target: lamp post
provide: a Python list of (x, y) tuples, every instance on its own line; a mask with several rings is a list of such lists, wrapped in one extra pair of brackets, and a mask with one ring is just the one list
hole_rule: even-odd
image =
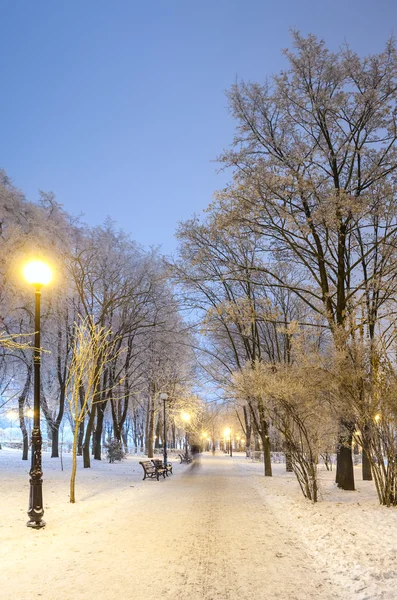
[(167, 438), (166, 417), (166, 402), (168, 399), (168, 394), (166, 393), (160, 393), (160, 398), (163, 402), (163, 457), (164, 467), (165, 469), (168, 463), (167, 452)]
[(40, 306), (41, 290), (42, 286), (50, 282), (52, 276), (50, 268), (44, 263), (40, 261), (33, 261), (24, 266), (24, 275), (26, 280), (31, 284), (35, 286), (35, 326), (34, 357), (33, 361), (34, 365), (34, 395), (33, 418), (33, 426), (31, 439), (32, 447), (30, 477), (30, 485), (29, 508), (28, 512), (29, 520), (26, 526), (37, 529), (44, 527), (45, 523), (42, 518), (44, 513), (42, 491), (42, 439), (40, 427), (40, 366), (41, 362), (40, 347)]

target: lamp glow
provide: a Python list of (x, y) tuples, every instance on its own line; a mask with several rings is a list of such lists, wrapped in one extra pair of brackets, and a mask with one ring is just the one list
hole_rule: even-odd
[(190, 415), (190, 414), (184, 412), (181, 416), (184, 421), (186, 422), (190, 421), (191, 416)]
[(46, 285), (51, 281), (52, 277), (52, 273), (50, 267), (45, 263), (41, 261), (36, 260), (32, 261), (25, 265), (23, 272), (25, 279), (31, 284), (42, 285)]
[(231, 430), (230, 428), (226, 428), (224, 432), (225, 437), (228, 438), (229, 438), (231, 434)]

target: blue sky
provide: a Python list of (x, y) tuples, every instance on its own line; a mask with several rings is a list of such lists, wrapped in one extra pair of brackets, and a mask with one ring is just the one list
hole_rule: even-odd
[(289, 27), (323, 37), (331, 49), (337, 49), (345, 40), (360, 54), (380, 51), (391, 34), (397, 35), (397, 4), (391, 0), (286, 0), (282, 1), (258, 0), (94, 0), (0, 0), (0, 54), (2, 81), (0, 100), (1, 143), (0, 165), (32, 201), (38, 197), (38, 189), (52, 191), (70, 213), (84, 213), (84, 220), (90, 224), (99, 224), (109, 215), (144, 246), (161, 245), (166, 253), (174, 251), (176, 243), (173, 237), (178, 221), (202, 211), (211, 200), (213, 191), (225, 185), (226, 174), (217, 174), (216, 156), (232, 142), (234, 124), (228, 112), (225, 92), (237, 78), (261, 81), (286, 66), (280, 49), (290, 46)]

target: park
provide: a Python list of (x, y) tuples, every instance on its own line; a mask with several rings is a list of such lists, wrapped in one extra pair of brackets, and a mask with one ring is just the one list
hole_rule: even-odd
[(397, 76), (396, 7), (388, 0), (325, 4), (287, 2), (273, 6), (269, 0), (137, 3), (133, 0), (72, 0), (63, 4), (21, 1), (3, 7), (5, 27), (0, 40), (4, 82), (0, 103), (3, 142), (0, 151), (0, 509), (0, 600), (148, 600), (160, 598), (187, 600), (397, 600), (397, 518)]

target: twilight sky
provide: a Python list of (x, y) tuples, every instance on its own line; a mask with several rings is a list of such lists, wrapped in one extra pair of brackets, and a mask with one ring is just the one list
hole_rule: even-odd
[(324, 37), (330, 49), (335, 50), (346, 40), (360, 54), (382, 51), (386, 38), (397, 33), (397, 3), (393, 0), (202, 0), (64, 0), (0, 0), (0, 57), (2, 77), (0, 100), (1, 145), (0, 165), (31, 200), (36, 199), (38, 189), (52, 192), (71, 214), (85, 213), (83, 219), (91, 225), (100, 224), (108, 214), (138, 242), (146, 246), (161, 245), (164, 252), (172, 252), (177, 244), (173, 237), (178, 222), (202, 211), (211, 200), (213, 191), (224, 186), (227, 174), (217, 174), (216, 156), (231, 143), (234, 129), (224, 93), (237, 78), (261, 81), (286, 66), (280, 49), (290, 46), (289, 27)]

